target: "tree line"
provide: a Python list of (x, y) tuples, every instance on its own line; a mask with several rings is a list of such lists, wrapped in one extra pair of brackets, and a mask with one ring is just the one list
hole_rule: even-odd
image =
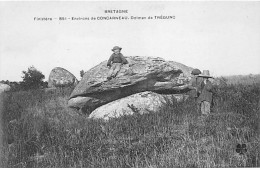
[(15, 81), (11, 81), (7, 80), (5, 82), (4, 80), (0, 81), (1, 83), (9, 85), (11, 87), (11, 91), (25, 91), (33, 89), (46, 88), (48, 87), (48, 82), (43, 80), (45, 79), (45, 77), (42, 73), (41, 71), (37, 70), (34, 66), (30, 66), (26, 71), (22, 71), (22, 81), (17, 82)]
[[(41, 71), (37, 70), (34, 66), (30, 66), (27, 70), (23, 71), (22, 72), (22, 77), (21, 75), (22, 81), (17, 82), (15, 81), (4, 80), (0, 81), (0, 83), (9, 85), (11, 87), (11, 91), (25, 91), (35, 89), (40, 89), (47, 88), (48, 86), (48, 81), (44, 81), (45, 77), (42, 73)], [(82, 71), (81, 69), (80, 74), (81, 80), (85, 73), (83, 69)]]

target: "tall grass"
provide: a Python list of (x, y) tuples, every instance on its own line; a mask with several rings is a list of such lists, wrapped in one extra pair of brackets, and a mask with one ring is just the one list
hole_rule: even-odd
[(250, 74), (248, 75), (239, 75), (227, 76), (223, 77), (227, 80), (227, 84), (235, 84), (233, 85), (237, 84), (250, 85), (255, 84), (260, 82), (260, 74)]
[[(7, 93), (4, 118), (6, 123), (6, 142), (9, 142), (6, 158), (7, 163), (6, 167), (260, 167), (260, 139), (259, 135), (260, 111), (260, 87), (258, 83), (250, 86), (234, 85), (215, 90), (213, 111), (209, 117), (203, 118), (196, 111), (196, 105), (192, 99), (178, 103), (168, 102), (159, 112), (140, 115), (137, 110), (135, 115), (112, 119), (108, 123), (101, 120), (92, 120), (84, 116), (80, 116), (75, 112), (67, 108), (67, 99), (72, 90), (64, 89), (48, 93), (41, 91)], [(241, 155), (236, 152), (236, 144), (246, 144), (247, 152)]]

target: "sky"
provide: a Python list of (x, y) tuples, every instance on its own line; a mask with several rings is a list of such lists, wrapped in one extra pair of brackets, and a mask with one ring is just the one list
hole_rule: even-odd
[[(22, 72), (32, 66), (43, 73), (46, 81), (53, 67), (63, 67), (80, 79), (80, 70), (86, 71), (109, 58), (112, 53), (111, 49), (115, 46), (123, 47), (121, 53), (125, 56), (148, 56), (161, 57), (166, 60), (179, 62), (188, 66), (205, 70), (209, 70), (212, 76), (260, 74), (260, 2), (253, 1), (249, 2), (188, 2), (119, 2), (66, 2), (62, 1), (50, 2), (6, 2), (0, 1), (0, 80), (21, 81)], [(146, 17), (151, 16), (153, 19), (137, 20), (91, 20), (91, 17), (104, 17), (109, 16)], [(90, 20), (73, 21), (68, 20), (37, 21), (35, 17), (41, 18), (46, 17), (51, 18), (68, 17), (89, 17)], [(128, 10), (127, 14), (106, 14), (104, 10)], [(175, 16), (175, 19), (154, 19), (157, 16)]]

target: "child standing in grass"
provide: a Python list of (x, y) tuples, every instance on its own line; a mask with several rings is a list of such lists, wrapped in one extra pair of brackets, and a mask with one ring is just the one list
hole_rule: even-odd
[(212, 101), (213, 91), (213, 87), (212, 83), (207, 79), (209, 78), (213, 78), (210, 75), (208, 70), (204, 70), (202, 74), (198, 75), (198, 77), (202, 77), (203, 79), (203, 83), (202, 81), (201, 86), (202, 90), (201, 93), (198, 98), (198, 102), (201, 103), (201, 114), (206, 116), (210, 114), (210, 110)]
[(107, 63), (107, 65), (110, 69), (110, 71), (109, 71), (107, 79), (109, 80), (115, 77), (116, 77), (117, 73), (120, 71), (122, 63), (123, 64), (127, 64), (127, 61), (124, 56), (120, 53), (122, 48), (117, 46), (116, 46), (111, 50), (114, 52), (110, 57)]
[(203, 78), (197, 76), (202, 73), (201, 72), (199, 69), (193, 69), (191, 73), (192, 77), (192, 79), (191, 79), (189, 87), (192, 90), (189, 93), (190, 97), (193, 98), (197, 106), (197, 112), (200, 113), (200, 112), (201, 106), (200, 108), (201, 103), (199, 101), (198, 103), (198, 98), (201, 92), (201, 84), (203, 80)]

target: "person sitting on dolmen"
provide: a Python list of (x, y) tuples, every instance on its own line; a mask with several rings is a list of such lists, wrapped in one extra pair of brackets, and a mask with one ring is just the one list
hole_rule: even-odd
[(114, 52), (110, 57), (107, 63), (107, 65), (110, 69), (110, 71), (109, 71), (107, 79), (109, 80), (115, 77), (116, 77), (117, 73), (120, 71), (122, 64), (126, 64), (128, 63), (126, 59), (125, 58), (122, 53), (120, 53), (122, 48), (117, 46), (116, 46), (114, 47), (113, 47), (112, 51)]

